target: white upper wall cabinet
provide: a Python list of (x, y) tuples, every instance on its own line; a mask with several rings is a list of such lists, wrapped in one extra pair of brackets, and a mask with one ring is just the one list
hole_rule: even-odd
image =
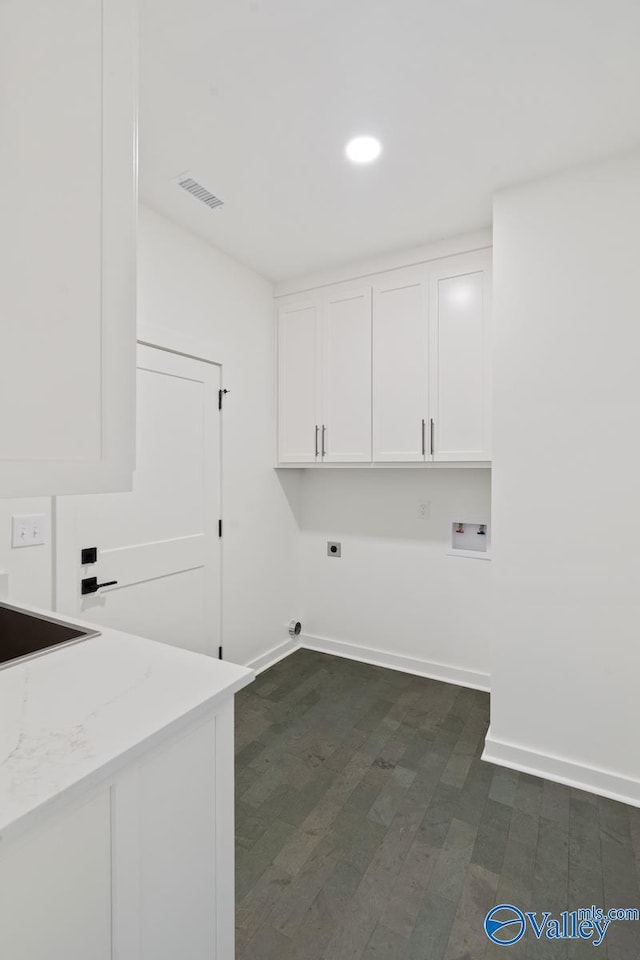
[(371, 461), (371, 288), (332, 290), (329, 294), (315, 292), (309, 299), (288, 298), (280, 305), (278, 313), (278, 437), (279, 463), (339, 462)]
[(491, 317), (491, 250), (480, 249), (374, 275), (362, 288), (342, 282), (298, 296), (290, 295), (279, 299), (278, 318), (279, 360), (278, 379), (279, 463), (474, 463), (490, 461)]
[(2, 66), (2, 96), (0, 100), (0, 386), (0, 497), (100, 492), (131, 488), (133, 461), (135, 342), (136, 149), (136, 7), (132, 0), (5, 0), (0, 5), (0, 62)]
[(432, 427), (430, 439), (433, 459), (437, 461), (485, 461), (491, 459), (490, 428), (490, 367), (491, 255), (487, 250), (477, 253), (449, 258), (430, 267), (430, 299), (431, 363), (430, 382)]
[(320, 376), (321, 311), (320, 303), (311, 300), (287, 302), (279, 308), (278, 323), (279, 458), (281, 462), (314, 462), (319, 454), (321, 412), (319, 400)]
[(426, 270), (414, 268), (406, 270), (391, 271), (375, 282), (373, 305), (373, 460), (381, 462), (391, 461), (407, 462), (425, 460), (429, 416), (428, 397), (428, 287)]
[(327, 297), (324, 304), (322, 368), (322, 401), (321, 446), (325, 462), (366, 462), (371, 460), (371, 428), (372, 422), (371, 397), (371, 288), (334, 293)]

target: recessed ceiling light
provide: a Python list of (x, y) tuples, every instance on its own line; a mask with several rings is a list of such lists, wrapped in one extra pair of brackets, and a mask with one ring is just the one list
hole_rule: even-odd
[(347, 143), (345, 152), (347, 156), (352, 162), (361, 164), (371, 162), (378, 158), (382, 149), (380, 141), (376, 138), (371, 136), (359, 136), (351, 140)]

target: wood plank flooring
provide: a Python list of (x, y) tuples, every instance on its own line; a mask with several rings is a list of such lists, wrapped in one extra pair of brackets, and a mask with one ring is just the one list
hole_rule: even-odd
[(299, 651), (266, 672), (237, 696), (236, 826), (237, 960), (480, 960), (538, 958), (545, 960), (640, 960), (640, 922), (612, 922), (602, 945), (595, 949), (590, 942), (536, 940), (529, 934), (509, 948), (490, 944), (482, 925), (489, 908), (505, 901), (529, 910), (560, 912), (594, 904), (603, 907), (639, 907), (640, 810), (480, 761), (489, 715), (488, 694), (308, 651)]

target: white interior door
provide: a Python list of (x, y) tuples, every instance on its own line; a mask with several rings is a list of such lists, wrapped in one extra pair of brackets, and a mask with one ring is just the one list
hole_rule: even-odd
[(323, 327), (322, 402), (322, 446), (325, 462), (371, 461), (371, 368), (372, 360), (371, 287), (354, 290), (340, 290), (329, 295), (325, 304)]
[[(94, 622), (200, 652), (217, 655), (220, 632), (220, 545), (218, 529), (220, 514), (220, 413), (218, 409), (219, 366), (146, 346), (139, 346), (137, 365), (137, 423), (136, 464), (133, 492), (57, 498), (56, 609)], [(81, 595), (81, 580), (96, 576), (99, 583), (118, 581), (87, 596)], [(97, 563), (81, 565), (82, 548), (98, 547)]]

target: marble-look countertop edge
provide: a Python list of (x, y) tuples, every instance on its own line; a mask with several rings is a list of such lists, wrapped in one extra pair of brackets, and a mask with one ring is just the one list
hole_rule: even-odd
[(21, 605), (21, 609), (99, 630), (101, 635), (21, 664), (9, 665), (0, 672), (2, 728), (0, 732), (0, 773), (6, 796), (0, 795), (0, 851), (9, 842), (100, 785), (111, 781), (118, 771), (200, 719), (212, 715), (255, 677), (252, 669), (82, 621), (76, 618)]
[(45, 823), (53, 816), (63, 814), (66, 809), (82, 801), (85, 796), (89, 796), (98, 789), (114, 781), (119, 773), (154, 749), (200, 721), (216, 713), (219, 707), (252, 681), (253, 674), (238, 681), (230, 687), (218, 692), (185, 713), (179, 715), (147, 736), (133, 743), (125, 750), (73, 782), (56, 794), (49, 796), (13, 820), (0, 824), (0, 857), (4, 847)]

